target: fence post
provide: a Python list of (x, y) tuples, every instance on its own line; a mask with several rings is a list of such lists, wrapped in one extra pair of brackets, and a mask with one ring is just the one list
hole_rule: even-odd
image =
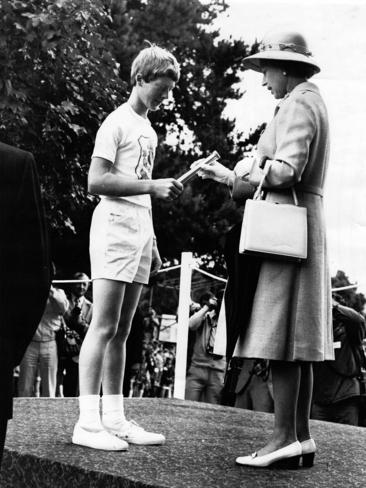
[(188, 335), (189, 327), (188, 328), (189, 316), (189, 312), (191, 297), (191, 282), (193, 257), (191, 252), (182, 252), (181, 257), (180, 286), (179, 291), (178, 318), (177, 335), (176, 358), (174, 388), (174, 397), (180, 399), (184, 399), (185, 397), (186, 371), (187, 359)]

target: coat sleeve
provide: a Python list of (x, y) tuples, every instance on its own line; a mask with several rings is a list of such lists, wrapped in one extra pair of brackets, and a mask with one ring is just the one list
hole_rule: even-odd
[(62, 315), (66, 313), (69, 308), (69, 301), (64, 291), (64, 290), (52, 287), (51, 286), (50, 295), (50, 299), (51, 305), (55, 313), (61, 314)]
[[(310, 147), (316, 131), (316, 120), (310, 101), (305, 93), (298, 93), (296, 97), (283, 104), (276, 117), (276, 150), (273, 159), (270, 172), (266, 179), (264, 186), (268, 188), (287, 188), (292, 186), (300, 181), (309, 158)], [(256, 164), (250, 176), (250, 182), (255, 185), (259, 184), (261, 171)]]
[[(279, 110), (276, 131), (276, 151), (274, 159), (277, 163), (272, 166), (271, 172), (273, 177), (291, 184), (299, 182), (301, 178), (309, 158), (310, 146), (316, 131), (316, 120), (310, 104), (307, 98), (306, 94), (300, 93), (289, 103), (284, 105), (283, 110)], [(286, 171), (287, 167), (294, 171)]]

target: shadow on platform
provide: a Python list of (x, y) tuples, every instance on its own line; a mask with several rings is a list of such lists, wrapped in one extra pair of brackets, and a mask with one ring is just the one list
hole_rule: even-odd
[(164, 446), (145, 447), (131, 446), (128, 452), (112, 452), (98, 451), (73, 445), (71, 441), (72, 429), (77, 417), (78, 406), (77, 399), (67, 398), (63, 399), (21, 398), (14, 401), (14, 418), (9, 424), (0, 482), (1, 488), (148, 488), (156, 487), (177, 488), (335, 488), (366, 487), (366, 429), (316, 421), (312, 421), (312, 432), (319, 449), (312, 469), (284, 470), (247, 468), (235, 465), (235, 457), (250, 454), (263, 444), (272, 428), (273, 416), (268, 414), (186, 401), (148, 398), (125, 400), (128, 419), (132, 418), (148, 429), (164, 433), (168, 439)]

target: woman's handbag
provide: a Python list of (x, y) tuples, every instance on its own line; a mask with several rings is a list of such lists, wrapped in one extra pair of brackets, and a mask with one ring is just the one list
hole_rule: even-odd
[(271, 164), (267, 162), (264, 169), (263, 176), (256, 192), (252, 200), (247, 200), (245, 207), (240, 238), (239, 249), (239, 253), (260, 255), (264, 257), (269, 257), (287, 260), (305, 260), (307, 257), (307, 209), (299, 206), (295, 190), (291, 188), (294, 200), (294, 204), (280, 204), (263, 200), (263, 195), (262, 188), (265, 178), (270, 170)]

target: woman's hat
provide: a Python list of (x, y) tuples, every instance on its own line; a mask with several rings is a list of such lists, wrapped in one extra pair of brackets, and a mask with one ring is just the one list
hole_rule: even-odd
[(244, 58), (244, 68), (248, 69), (252, 69), (256, 71), (261, 71), (260, 64), (261, 60), (272, 60), (298, 62), (312, 66), (314, 69), (314, 73), (320, 72), (320, 68), (318, 64), (314, 59), (311, 52), (309, 51), (307, 43), (305, 39), (300, 33), (292, 32), (285, 32), (270, 33), (264, 38), (259, 47), (259, 52), (253, 55)]

